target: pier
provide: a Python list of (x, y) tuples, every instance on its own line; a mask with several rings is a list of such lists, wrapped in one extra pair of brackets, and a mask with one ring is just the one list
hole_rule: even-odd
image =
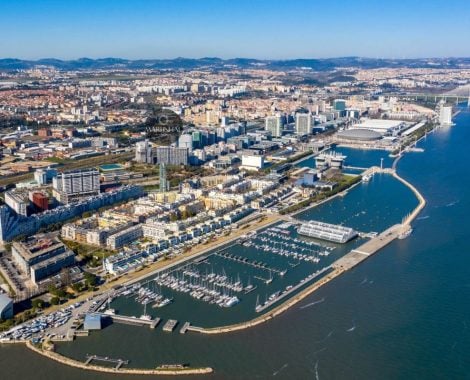
[(256, 309), (257, 313), (261, 312), (265, 310), (297, 290), (303, 286), (304, 286), (322, 274), (331, 269), (331, 266), (328, 266), (307, 277), (306, 281), (302, 281), (288, 290), (287, 290), (274, 299), (270, 301), (268, 301), (264, 304)]
[(336, 261), (332, 266), (342, 271), (348, 270), (354, 267), (387, 245), (392, 241), (397, 238), (403, 227), (400, 223), (389, 228), (383, 232), (347, 254)]
[(138, 326), (143, 326), (148, 325), (151, 329), (155, 329), (158, 324), (160, 323), (161, 319), (157, 317), (153, 320), (149, 319), (150, 320), (138, 318), (133, 316), (128, 316), (113, 314), (109, 314), (99, 313), (102, 317), (106, 318), (110, 318), (113, 322), (118, 323), (131, 325)]
[(129, 360), (115, 359), (107, 357), (104, 357), (96, 355), (87, 355), (87, 360), (86, 358), (85, 365), (87, 366), (93, 361), (99, 361), (107, 363), (115, 364), (114, 370), (119, 370), (122, 366), (123, 365), (127, 365), (129, 364)]
[(190, 326), (190, 322), (185, 322), (183, 326), (180, 330), (180, 334), (185, 334), (188, 330), (188, 329)]
[(151, 329), (155, 329), (159, 324), (161, 320), (161, 319), (157, 317), (158, 318), (156, 318), (151, 322), (150, 327)]
[(219, 252), (218, 252), (214, 254), (214, 255), (237, 262), (256, 268), (270, 271), (279, 274), (280, 274), (284, 271), (271, 267), (269, 267), (266, 263), (259, 261), (253, 261), (243, 256), (238, 256), (236, 255)]

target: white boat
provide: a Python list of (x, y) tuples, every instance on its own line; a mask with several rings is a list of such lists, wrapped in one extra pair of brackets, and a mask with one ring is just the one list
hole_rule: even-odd
[(232, 297), (224, 303), (224, 306), (227, 307), (231, 307), (239, 303), (241, 301), (235, 296)]
[(158, 307), (163, 307), (169, 304), (174, 300), (167, 298), (165, 299), (158, 304)]

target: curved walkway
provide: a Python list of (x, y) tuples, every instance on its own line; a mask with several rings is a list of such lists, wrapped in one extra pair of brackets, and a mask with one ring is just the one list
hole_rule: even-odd
[(88, 370), (117, 374), (151, 375), (183, 375), (208, 374), (213, 372), (213, 369), (209, 367), (197, 368), (167, 369), (144, 369), (122, 368), (117, 369), (93, 365), (86, 365), (86, 364), (59, 354), (55, 352), (38, 348), (28, 341), (26, 347), (37, 353), (62, 364), (68, 365), (77, 368)]

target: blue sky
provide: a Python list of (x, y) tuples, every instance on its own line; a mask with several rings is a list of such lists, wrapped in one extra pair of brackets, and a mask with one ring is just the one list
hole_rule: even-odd
[(349, 56), (407, 58), (420, 57), (470, 56), (470, 1), (452, 0), (445, 1), (425, 0), (380, 1), (346, 0), (327, 1), (303, 0), (268, 1), (262, 0), (165, 0), (93, 0), (70, 1), (64, 0), (0, 0), (0, 58), (11, 57), (30, 59), (49, 57), (68, 59), (83, 57), (162, 58), (215, 56), (224, 58), (243, 57), (282, 59)]

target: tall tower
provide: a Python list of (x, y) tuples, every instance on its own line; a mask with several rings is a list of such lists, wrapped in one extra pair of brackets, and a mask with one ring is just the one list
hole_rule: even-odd
[(165, 163), (161, 163), (159, 166), (159, 180), (160, 192), (163, 192), (161, 193), (168, 191), (168, 184), (167, 180)]
[(304, 135), (310, 135), (312, 132), (312, 121), (310, 113), (307, 114), (303, 113), (297, 113), (295, 119), (295, 130), (296, 134), (301, 136)]

